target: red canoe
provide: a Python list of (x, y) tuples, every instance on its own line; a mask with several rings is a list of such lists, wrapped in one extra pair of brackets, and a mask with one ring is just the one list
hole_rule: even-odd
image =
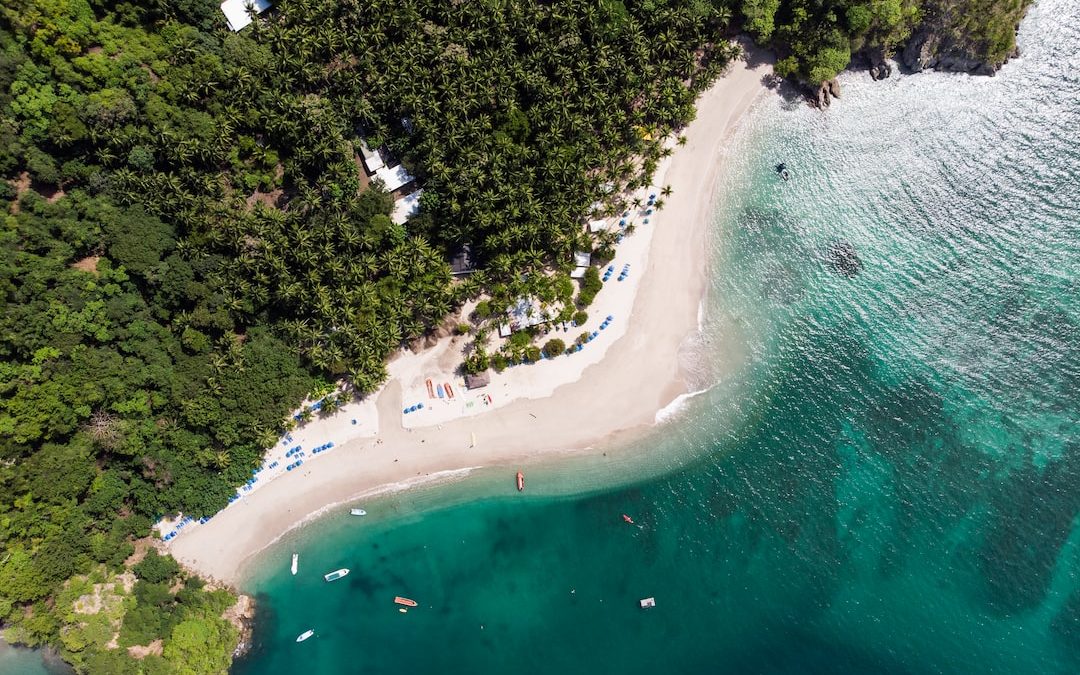
[(522, 471), (518, 471), (516, 475), (516, 482), (518, 491), (523, 491), (524, 487), (524, 476)]
[(622, 515), (622, 516), (625, 522), (631, 524), (635, 523), (634, 522), (631, 517), (625, 514)]

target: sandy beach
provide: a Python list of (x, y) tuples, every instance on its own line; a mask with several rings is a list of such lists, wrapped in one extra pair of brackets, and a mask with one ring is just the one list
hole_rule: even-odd
[(171, 553), (190, 568), (215, 579), (236, 584), (242, 579), (246, 562), (280, 536), (328, 506), (393, 485), (473, 467), (506, 464), (552, 452), (584, 452), (638, 435), (656, 423), (657, 414), (688, 389), (679, 357), (682, 347), (698, 330), (699, 308), (706, 289), (708, 227), (715, 186), (723, 164), (721, 150), (742, 116), (765, 89), (763, 81), (772, 66), (755, 52), (753, 66), (739, 62), (699, 99), (697, 119), (685, 130), (686, 144), (677, 147), (664, 169), (663, 182), (674, 190), (651, 228), (641, 228), (625, 242), (619, 256), (634, 256), (634, 277), (609, 302), (622, 302), (626, 306), (594, 349), (537, 365), (537, 370), (513, 377), (539, 380), (531, 384), (493, 378), (492, 397), (520, 388), (517, 397), (506, 394), (500, 404), (452, 418), (434, 417), (426, 424), (403, 420), (402, 405), (415, 396), (418, 369), (391, 363), (391, 380), (368, 407), (342, 419), (351, 426), (353, 417), (360, 417), (356, 436), (345, 438), (324, 456), (308, 460), (296, 470), (261, 485), (204, 524), (186, 529), (169, 543)]

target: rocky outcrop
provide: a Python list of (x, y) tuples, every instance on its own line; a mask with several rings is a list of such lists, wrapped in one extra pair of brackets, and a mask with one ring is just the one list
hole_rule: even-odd
[(816, 105), (820, 108), (824, 108), (829, 106), (833, 98), (839, 98), (841, 93), (839, 81), (834, 79), (822, 83), (816, 93)]
[(251, 647), (251, 641), (255, 618), (255, 608), (254, 601), (249, 595), (238, 594), (236, 604), (226, 609), (221, 617), (230, 622), (239, 632), (239, 639), (233, 653), (233, 658), (239, 658), (248, 652)]
[(1002, 3), (991, 0), (926, 0), (921, 8), (922, 22), (915, 29), (900, 54), (900, 59), (905, 67), (915, 72), (931, 69), (969, 73), (975, 75), (992, 75), (1011, 58), (1018, 56), (1015, 35), (1032, 0), (1019, 0), (1014, 3)]
[(884, 48), (878, 47), (869, 51), (865, 56), (868, 62), (868, 70), (872, 79), (877, 80), (881, 80), (888, 79), (892, 74), (892, 65), (888, 59), (889, 57)]
[[(925, 27), (914, 35), (902, 51), (901, 57), (905, 67), (914, 72), (932, 69), (955, 72), (964, 72), (976, 75), (992, 75), (1005, 63), (987, 63), (961, 49), (956, 45), (949, 45), (949, 40)], [(1017, 55), (1016, 49), (1011, 56)]]

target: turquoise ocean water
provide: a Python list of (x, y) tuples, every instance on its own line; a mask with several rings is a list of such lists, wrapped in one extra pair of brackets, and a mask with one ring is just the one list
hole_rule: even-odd
[[(1080, 49), (1080, 7), (1073, 1), (1045, 0), (1032, 10), (1020, 38), (1024, 54), (993, 79), (927, 73), (876, 83), (857, 73), (846, 78), (844, 97), (825, 113), (771, 96), (748, 118), (729, 153), (731, 169), (718, 198), (713, 286), (701, 356), (740, 353), (731, 374), (637, 447), (587, 462), (538, 465), (529, 469), (529, 492), (517, 496), (507, 467), (447, 488), (374, 500), (366, 523), (339, 517), (318, 523), (271, 550), (249, 585), (261, 604), (254, 649), (235, 673), (1054, 673), (1080, 671)], [(830, 255), (838, 241), (851, 244), (863, 267), (853, 278), (833, 270)], [(401, 615), (391, 600), (398, 594), (418, 599), (422, 606)], [(347, 565), (354, 573), (328, 585), (320, 574)], [(288, 555), (301, 552), (301, 575), (288, 575)], [(772, 170), (782, 160), (794, 174), (786, 184)], [(637, 600), (655, 595), (657, 608), (642, 612)], [(301, 645), (293, 638), (308, 627), (318, 635)]]

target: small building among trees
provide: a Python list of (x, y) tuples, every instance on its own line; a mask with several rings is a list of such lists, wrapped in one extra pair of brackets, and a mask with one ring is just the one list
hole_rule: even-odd
[(465, 382), (467, 390), (472, 390), (484, 387), (490, 384), (490, 375), (488, 371), (475, 374), (467, 374), (465, 377)]
[(272, 3), (268, 0), (225, 0), (220, 7), (225, 16), (230, 29), (235, 32), (244, 28), (252, 22), (252, 18), (248, 8), (256, 14), (260, 14), (271, 7)]

